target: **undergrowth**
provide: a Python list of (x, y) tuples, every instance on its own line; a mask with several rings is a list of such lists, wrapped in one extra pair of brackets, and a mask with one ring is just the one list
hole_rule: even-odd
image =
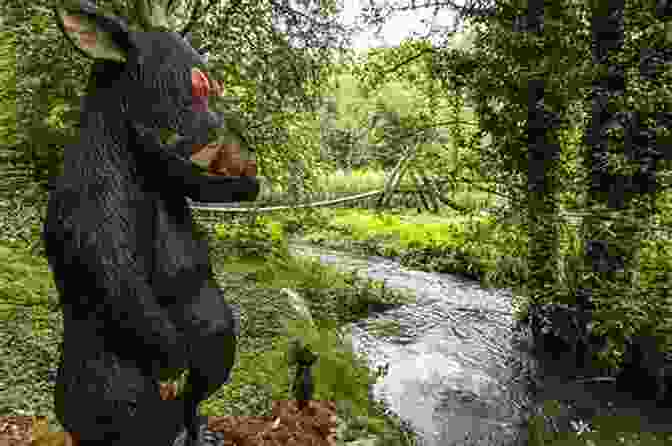
[[(402, 303), (409, 297), (382, 292), (382, 285), (368, 281), (363, 287), (358, 279), (288, 255), (288, 238), (298, 236), (315, 243), (335, 245), (399, 259), (405, 265), (418, 269), (465, 274), (479, 279), (484, 285), (520, 289), (528, 274), (526, 263), (527, 237), (516, 224), (498, 223), (491, 216), (460, 216), (450, 212), (430, 216), (402, 210), (379, 213), (360, 210), (321, 210), (289, 211), (269, 217), (237, 217), (215, 228), (211, 244), (213, 264), (228, 300), (241, 307), (242, 331), (240, 352), (233, 381), (201, 406), (204, 414), (264, 415), (273, 399), (288, 397), (289, 366), (285, 354), (291, 335), (322, 340), (314, 343), (325, 366), (318, 368), (316, 398), (342, 399), (338, 410), (348, 428), (342, 438), (362, 438), (374, 433), (387, 444), (411, 445), (414, 440), (409, 428), (381, 404), (364, 397), (375, 375), (356, 356), (346, 350), (336, 327), (367, 316), (368, 303), (379, 301)], [(3, 321), (0, 331), (0, 413), (47, 414), (54, 423), (51, 394), (62, 327), (51, 276), (39, 249), (39, 229), (9, 224), (31, 232), (32, 254), (5, 231), (0, 249), (0, 257), (9, 260), (0, 265), (0, 315)], [(624, 343), (623, 327), (655, 334), (669, 348), (672, 319), (669, 294), (672, 275), (672, 245), (669, 240), (650, 238), (642, 243), (638, 291), (624, 298), (600, 301), (603, 316), (596, 318), (599, 329), (616, 340), (610, 344), (612, 360)], [(659, 437), (620, 426), (596, 425), (565, 434), (546, 432), (543, 414), (530, 418), (530, 444), (603, 446), (610, 445), (663, 445)], [(558, 267), (557, 283), (544, 293), (547, 301), (569, 301), (580, 284), (582, 269), (582, 246), (575, 233), (566, 229)], [(280, 315), (286, 318), (286, 303), (278, 298), (280, 287), (291, 287), (307, 300), (317, 326), (307, 331), (281, 323)], [(344, 388), (333, 382), (334, 369), (349, 377), (351, 386)], [(519, 318), (524, 317), (527, 306), (525, 298), (517, 295), (514, 304)], [(347, 190), (352, 178), (344, 177), (339, 184)]]
[[(290, 368), (286, 357), (290, 338), (299, 336), (311, 343), (311, 348), (321, 356), (314, 369), (316, 386), (313, 398), (337, 401), (341, 440), (364, 438), (372, 435), (394, 445), (410, 445), (414, 436), (408, 428), (381, 405), (368, 400), (369, 388), (378, 377), (366, 365), (366, 361), (352, 352), (338, 329), (339, 324), (356, 320), (367, 315), (366, 302), (408, 302), (408, 297), (388, 291), (384, 297), (378, 293), (376, 284), (363, 284), (351, 275), (344, 275), (304, 260), (294, 260), (283, 255), (280, 248), (275, 257), (245, 268), (244, 260), (221, 255), (224, 249), (214, 241), (213, 251), (218, 253), (217, 278), (224, 290), (227, 300), (241, 309), (241, 335), (239, 341), (239, 352), (231, 383), (223, 387), (200, 406), (202, 413), (208, 415), (241, 415), (256, 416), (269, 415), (272, 400), (292, 398), (289, 391)], [(52, 394), (62, 335), (62, 320), (50, 272), (44, 259), (33, 255), (25, 248), (4, 243), (0, 245), (0, 254), (11, 261), (0, 265), (0, 306), (3, 321), (0, 330), (0, 353), (3, 358), (0, 369), (0, 413), (20, 415), (46, 415), (51, 430), (63, 430), (54, 417)], [(308, 302), (317, 327), (309, 329), (286, 322), (293, 317), (286, 301), (279, 297), (278, 286), (293, 286)], [(226, 265), (238, 266), (238, 271), (226, 271)], [(276, 278), (286, 279), (281, 284)]]

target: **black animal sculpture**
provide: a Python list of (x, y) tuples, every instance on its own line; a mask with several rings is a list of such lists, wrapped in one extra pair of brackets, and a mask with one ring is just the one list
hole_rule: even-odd
[[(174, 7), (172, 0), (136, 0), (142, 30), (131, 30), (124, 20), (102, 14), (91, 2), (70, 0), (55, 9), (57, 23), (66, 38), (83, 54), (96, 60), (82, 105), (80, 142), (65, 149), (63, 174), (52, 184), (43, 235), (47, 255), (58, 291), (64, 319), (64, 334), (55, 392), (55, 412), (60, 423), (82, 445), (124, 445), (163, 446), (198, 443), (197, 433), (205, 418), (197, 416), (197, 405), (227, 381), (235, 359), (238, 322), (213, 278), (206, 241), (195, 236), (192, 216), (185, 197), (202, 203), (254, 200), (260, 190), (256, 177), (206, 176), (187, 159), (198, 148), (215, 140), (226, 122), (208, 106), (212, 87), (203, 59), (180, 34), (169, 30), (168, 19)], [(186, 369), (190, 372), (184, 395), (173, 401), (160, 400), (159, 379)], [(160, 140), (166, 131), (178, 134), (177, 143), (168, 146)]]
[(319, 355), (311, 351), (308, 346), (299, 341), (294, 341), (291, 346), (292, 350), (290, 354), (292, 358), (291, 362), (296, 363), (296, 368), (294, 381), (292, 385), (292, 392), (297, 402), (297, 406), (300, 411), (306, 407), (309, 401), (313, 399), (314, 383), (311, 368), (319, 358)]

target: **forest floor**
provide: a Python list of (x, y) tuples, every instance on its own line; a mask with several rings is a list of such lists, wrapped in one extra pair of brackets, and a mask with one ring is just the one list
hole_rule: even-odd
[[(379, 300), (374, 285), (300, 259), (281, 266), (259, 259), (220, 260), (213, 264), (216, 276), (228, 301), (238, 307), (241, 318), (241, 333), (238, 346), (238, 357), (230, 382), (201, 404), (200, 410), (203, 415), (214, 417), (254, 417), (260, 420), (273, 416), (273, 407), (280, 401), (290, 401), (291, 370), (287, 358), (290, 340), (284, 322), (292, 317), (292, 310), (279, 291), (280, 286), (290, 287), (312, 304), (315, 321), (332, 320), (340, 325), (365, 317), (365, 313), (351, 314), (340, 302), (370, 302)], [(4, 360), (0, 363), (0, 412), (4, 416), (19, 416), (22, 422), (0, 424), (0, 432), (25, 425), (25, 417), (44, 416), (49, 430), (53, 432), (63, 431), (54, 416), (52, 392), (59, 355), (58, 349), (62, 334), (62, 317), (56, 305), (57, 296), (46, 261), (22, 249), (0, 245), (0, 256), (7, 259), (0, 277), (0, 319), (0, 354)], [(363, 359), (357, 359), (332, 330), (330, 335), (321, 328), (314, 336), (319, 339), (330, 339), (330, 344), (317, 346), (321, 365), (316, 372), (316, 389), (313, 399), (318, 405), (334, 402), (333, 410), (339, 422), (338, 440), (345, 443), (374, 436), (387, 438), (389, 444), (408, 445), (411, 434), (401, 427), (401, 421), (386, 413), (384, 408), (367, 400), (369, 385), (375, 380)], [(400, 294), (388, 293), (385, 301), (405, 301)]]
[[(241, 332), (237, 362), (230, 382), (201, 404), (202, 415), (221, 417), (272, 417), (275, 401), (290, 401), (291, 368), (286, 357), (290, 340), (295, 335), (326, 341), (315, 343), (321, 366), (317, 367), (314, 401), (334, 402), (338, 425), (338, 444), (375, 438), (387, 445), (411, 446), (415, 440), (408, 427), (385, 407), (369, 400), (369, 387), (377, 379), (364, 360), (350, 351), (337, 333), (337, 327), (368, 317), (367, 305), (375, 302), (399, 304), (413, 300), (413, 296), (388, 291), (381, 293), (382, 284), (339, 272), (307, 259), (287, 257), (268, 258), (264, 252), (245, 257), (232, 257), (229, 244), (216, 241), (211, 244), (215, 274), (227, 300), (240, 308)], [(447, 212), (440, 215), (421, 214), (407, 210), (386, 212), (377, 217), (371, 211), (354, 210), (324, 210), (315, 222), (302, 214), (277, 219), (284, 225), (291, 219), (305, 230), (299, 237), (308, 242), (394, 257), (401, 255), (419, 269), (451, 269), (455, 272), (482, 271), (486, 282), (503, 283), (508, 275), (521, 272), (515, 251), (520, 243), (513, 231), (504, 229), (486, 234), (496, 248), (475, 237), (480, 235), (477, 221)], [(20, 246), (0, 243), (0, 258), (6, 259), (0, 266), (0, 370), (0, 416), (45, 416), (49, 431), (63, 430), (55, 419), (52, 395), (62, 333), (62, 321), (51, 274), (45, 259)], [(318, 328), (310, 333), (298, 332), (284, 323), (294, 316), (282, 288), (294, 290), (307, 302)], [(470, 255), (451, 258), (449, 265), (433, 263), (447, 260), (431, 258), (424, 248), (438, 242), (458, 246)], [(509, 263), (496, 263), (499, 257), (506, 257)], [(11, 427), (0, 422), (0, 432)], [(260, 235), (265, 243), (269, 237), (265, 233)]]

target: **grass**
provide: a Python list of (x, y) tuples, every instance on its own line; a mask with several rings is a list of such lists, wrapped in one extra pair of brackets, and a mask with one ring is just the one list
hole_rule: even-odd
[(357, 170), (353, 170), (351, 174), (348, 174), (342, 170), (338, 170), (331, 175), (319, 178), (318, 182), (318, 186), (320, 190), (332, 192), (339, 192), (358, 193), (370, 191), (383, 188), (386, 180), (386, 177), (383, 171)]
[[(381, 170), (354, 169), (349, 174), (343, 170), (337, 170), (329, 175), (317, 178), (315, 186), (313, 201), (326, 199), (325, 194), (357, 194), (383, 189), (389, 174)], [(457, 187), (455, 191), (444, 194), (460, 206), (472, 209), (492, 206), (495, 200), (494, 195), (463, 185)], [(263, 181), (261, 194), (258, 201), (267, 204), (280, 204), (286, 202), (286, 193), (282, 185), (275, 184), (271, 185), (265, 181)], [(399, 187), (406, 189), (416, 189), (415, 183), (406, 175), (400, 182)], [(414, 203), (418, 200), (414, 195), (412, 199)], [(397, 195), (397, 199), (401, 199), (402, 195)]]
[[(281, 399), (293, 399), (289, 392), (290, 370), (286, 355), (291, 337), (299, 336), (311, 342), (311, 348), (321, 356), (314, 369), (316, 386), (314, 398), (337, 401), (342, 441), (374, 436), (387, 439), (392, 444), (407, 445), (412, 443), (399, 420), (385, 413), (385, 407), (368, 401), (368, 391), (375, 378), (363, 359), (353, 353), (336, 330), (337, 326), (367, 316), (357, 302), (409, 302), (410, 297), (391, 292), (382, 297), (378, 294), (379, 284), (360, 281), (354, 283), (354, 276), (346, 275), (307, 260), (286, 258), (282, 261), (263, 261), (257, 258), (220, 258), (213, 268), (228, 301), (241, 307), (241, 331), (238, 356), (231, 383), (223, 387), (200, 406), (205, 415), (270, 415), (271, 401)], [(2, 322), (0, 330), (0, 353), (3, 358), (0, 368), (0, 414), (46, 415), (51, 430), (62, 430), (53, 413), (52, 382), (58, 362), (58, 348), (62, 334), (62, 318), (55, 304), (57, 297), (46, 262), (16, 246), (0, 245), (0, 254), (11, 261), (0, 265)], [(304, 327), (291, 324), (293, 315), (280, 291), (280, 287), (291, 287), (307, 300), (317, 326), (309, 334)], [(359, 313), (353, 312), (352, 308), (360, 308)]]
[[(368, 400), (368, 386), (375, 377), (363, 360), (351, 352), (336, 330), (341, 325), (367, 317), (368, 302), (405, 302), (410, 297), (388, 292), (383, 294), (379, 283), (361, 280), (309, 260), (284, 256), (281, 249), (272, 250), (281, 254), (264, 260), (253, 255), (231, 256), (230, 245), (219, 238), (211, 243), (214, 271), (227, 299), (241, 308), (241, 333), (238, 358), (231, 382), (202, 404), (201, 412), (212, 415), (266, 415), (274, 399), (289, 398), (289, 368), (286, 357), (289, 339), (297, 334), (312, 342), (320, 357), (316, 370), (316, 399), (338, 400), (343, 441), (374, 437), (387, 445), (413, 445), (415, 440), (407, 427), (381, 405)], [(8, 260), (0, 265), (0, 350), (0, 413), (47, 415), (52, 429), (59, 428), (53, 416), (52, 386), (49, 382), (57, 364), (62, 325), (51, 274), (43, 258), (30, 254), (18, 245), (0, 244), (0, 257)], [(291, 221), (304, 239), (352, 249), (361, 246), (376, 249), (378, 254), (397, 256), (437, 243), (469, 252), (470, 256), (455, 257), (449, 267), (457, 270), (471, 268), (480, 262), (492, 270), (502, 269), (505, 265), (491, 262), (499, 246), (515, 258), (513, 235), (498, 226), (488, 233), (480, 233), (479, 218), (473, 219), (444, 209), (438, 216), (399, 209), (379, 214), (367, 211), (325, 210), (310, 213), (304, 212), (278, 214), (268, 218), (282, 226)], [(628, 431), (610, 426), (565, 436), (539, 432), (531, 445), (583, 445), (587, 446), (664, 444), (647, 433)], [(338, 173), (324, 179), (322, 187), (332, 192), (359, 192), (381, 188), (384, 178), (381, 173), (356, 172), (351, 176)], [(314, 329), (286, 323), (293, 318), (280, 290), (283, 286), (294, 289), (306, 300), (316, 323)], [(492, 206), (492, 197), (463, 188), (452, 198), (460, 204), (472, 207)], [(374, 329), (378, 335), (393, 334), (399, 327), (388, 323)], [(417, 268), (431, 268), (432, 253), (414, 263)], [(244, 236), (248, 231), (244, 227), (235, 237)], [(343, 384), (342, 376), (348, 376), (348, 386)], [(492, 246), (484, 246), (484, 240), (491, 240)], [(544, 431), (543, 421), (535, 429)]]
[[(488, 218), (464, 216), (445, 209), (438, 215), (431, 215), (406, 209), (399, 209), (380, 213), (373, 211), (345, 209), (324, 209), (317, 212), (324, 224), (311, 226), (301, 233), (301, 239), (351, 251), (373, 252), (377, 254), (395, 257), (439, 245), (465, 251), (471, 255), (455, 259), (452, 265), (440, 264), (443, 271), (461, 272), (479, 264), (482, 268), (480, 278), (484, 285), (504, 286), (525, 274), (525, 265), (517, 260), (525, 257), (523, 251), (518, 252), (516, 247), (527, 245), (516, 233), (516, 225), (490, 225)], [(637, 417), (618, 417), (619, 421), (598, 419), (592, 420), (592, 425), (577, 426), (574, 432), (557, 433), (547, 423), (546, 412), (533, 416), (530, 423), (530, 445), (570, 445), (593, 446), (622, 445), (637, 446), (670, 444), (672, 436), (640, 431)], [(380, 182), (374, 174), (347, 176), (339, 173), (324, 180), (340, 192), (354, 193), (380, 187)], [(460, 204), (470, 208), (493, 207), (492, 197), (482, 194), (465, 192), (453, 198)], [(432, 260), (430, 252), (429, 257), (413, 263), (414, 268), (433, 270)]]

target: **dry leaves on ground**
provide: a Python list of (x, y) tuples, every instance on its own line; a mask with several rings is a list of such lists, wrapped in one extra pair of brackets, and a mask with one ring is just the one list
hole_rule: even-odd
[[(208, 426), (210, 430), (224, 433), (225, 441), (224, 446), (282, 446), (286, 445), (305, 446), (332, 446), (336, 444), (335, 436), (337, 420), (335, 403), (328, 401), (309, 401), (307, 406), (302, 411), (298, 410), (296, 401), (292, 400), (273, 401), (272, 416), (262, 417), (212, 416), (208, 418)], [(0, 420), (0, 446), (78, 446), (69, 434), (62, 432), (48, 432), (46, 417), (14, 416), (2, 416)]]
[(208, 426), (212, 431), (225, 433), (226, 442), (224, 446), (282, 446), (286, 445), (309, 446), (334, 446), (336, 442), (336, 432), (337, 420), (335, 403), (330, 401), (309, 401), (307, 407), (299, 411), (295, 400), (273, 401), (272, 416), (268, 417), (209, 417)]

